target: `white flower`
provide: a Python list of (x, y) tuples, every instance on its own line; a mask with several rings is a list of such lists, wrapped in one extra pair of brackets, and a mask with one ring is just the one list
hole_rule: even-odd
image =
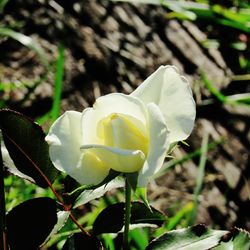
[(131, 95), (127, 95), (120, 93), (114, 93), (98, 98), (92, 108), (85, 109), (82, 113), (74, 111), (68, 111), (58, 118), (51, 127), (46, 139), (50, 146), (49, 150), (51, 159), (57, 169), (65, 172), (83, 185), (88, 184), (98, 184), (106, 178), (109, 173), (110, 169), (125, 173), (139, 172), (138, 182), (138, 186), (145, 187), (152, 177), (161, 167), (163, 163), (170, 144), (187, 138), (193, 129), (195, 116), (195, 106), (190, 87), (186, 79), (179, 75), (174, 67), (170, 66), (161, 66), (138, 87)]

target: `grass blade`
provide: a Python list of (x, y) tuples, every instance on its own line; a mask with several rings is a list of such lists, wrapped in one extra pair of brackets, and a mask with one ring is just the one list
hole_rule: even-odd
[(227, 103), (238, 104), (245, 104), (250, 105), (250, 93), (243, 93), (241, 94), (236, 94), (228, 96), (227, 97)]
[[(186, 162), (192, 159), (201, 155), (202, 154), (202, 150), (200, 149), (198, 149), (194, 151), (188, 154), (187, 154), (183, 157), (179, 159), (174, 159), (167, 162), (163, 165), (161, 169), (154, 177), (157, 178), (165, 174), (170, 170), (176, 166), (176, 165), (185, 163)], [(223, 138), (219, 139), (221, 140), (217, 140), (212, 142), (208, 144), (208, 151), (213, 149), (217, 147), (220, 144), (224, 143), (226, 140)]]
[(58, 54), (59, 53), (56, 63), (56, 67), (55, 82), (54, 96), (53, 103), (52, 107), (51, 114), (52, 121), (55, 121), (59, 115), (60, 111), (61, 99), (62, 88), (63, 84), (64, 66), (64, 47), (61, 43), (58, 50)]
[(0, 0), (0, 13), (2, 13), (6, 4), (10, 1), (8, 0)]
[(39, 57), (44, 66), (47, 68), (49, 67), (49, 63), (47, 57), (46, 59), (45, 53), (38, 43), (35, 42), (32, 38), (21, 33), (20, 33), (8, 28), (0, 27), (0, 36), (6, 36), (11, 38), (19, 42), (28, 48), (34, 51)]
[(146, 231), (148, 231), (144, 228), (145, 229), (139, 228), (137, 229), (135, 229), (130, 231), (130, 235), (129, 235), (132, 242), (136, 245), (136, 249), (139, 250), (143, 250), (145, 249), (149, 242), (148, 241), (148, 236)]
[(205, 171), (205, 167), (207, 158), (208, 144), (208, 134), (206, 133), (204, 137), (203, 137), (201, 149), (201, 154), (200, 158), (199, 167), (198, 173), (196, 181), (196, 185), (194, 193), (194, 207), (191, 213), (189, 223), (190, 225), (194, 224), (194, 223), (196, 219), (198, 203), (198, 197), (200, 194), (201, 193), (204, 176)]
[(201, 77), (205, 86), (218, 100), (224, 104), (241, 104), (250, 105), (250, 93), (245, 93), (237, 94), (226, 96), (223, 94), (217, 89), (216, 88), (204, 73), (203, 74), (202, 72)]
[(191, 1), (178, 0), (112, 0), (115, 2), (126, 2), (135, 3), (148, 4), (161, 5), (173, 12), (167, 14), (168, 18), (187, 19), (193, 21), (199, 19), (205, 19), (223, 26), (227, 26), (234, 29), (250, 33), (249, 20), (250, 17), (248, 8), (238, 8), (237, 11), (233, 8), (225, 8), (217, 4), (212, 5), (207, 3), (203, 3)]
[(217, 99), (223, 103), (227, 102), (226, 101), (226, 96), (224, 95), (218, 90), (214, 86), (211, 82), (206, 75), (207, 74), (201, 73), (201, 78), (205, 86)]
[(190, 202), (188, 203), (177, 212), (173, 217), (169, 218), (167, 223), (166, 228), (168, 231), (173, 230), (180, 222), (184, 217), (191, 213), (192, 210), (193, 212), (194, 206), (192, 202)]
[(63, 82), (64, 70), (64, 46), (61, 44), (58, 49), (58, 56), (56, 62), (56, 68), (54, 84), (54, 93), (52, 107), (50, 111), (41, 117), (40, 117), (35, 121), (41, 125), (45, 123), (47, 121), (49, 121), (49, 123), (53, 123), (57, 118), (59, 116), (61, 103), (61, 98)]

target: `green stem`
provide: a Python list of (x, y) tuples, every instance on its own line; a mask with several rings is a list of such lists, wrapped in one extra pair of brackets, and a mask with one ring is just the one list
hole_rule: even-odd
[(124, 222), (124, 226), (123, 243), (123, 250), (129, 250), (129, 227), (130, 223), (131, 209), (131, 187), (126, 177), (125, 188), (125, 207)]
[(0, 249), (6, 250), (7, 249), (6, 234), (6, 220), (5, 215), (6, 217), (5, 200), (4, 185), (3, 166), (3, 162), (1, 150), (1, 140), (0, 142)]

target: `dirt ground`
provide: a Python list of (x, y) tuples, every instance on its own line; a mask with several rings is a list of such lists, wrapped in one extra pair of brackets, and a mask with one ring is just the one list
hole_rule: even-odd
[[(213, 32), (208, 32), (207, 24), (203, 22), (196, 24), (186, 21), (170, 20), (166, 18), (167, 10), (160, 6), (146, 5), (136, 5), (100, 0), (79, 1), (11, 0), (0, 17), (0, 25), (8, 25), (22, 33), (33, 38), (45, 50), (45, 55), (52, 64), (55, 60), (58, 46), (62, 43), (65, 48), (65, 71), (61, 112), (72, 110), (81, 111), (92, 104), (97, 97), (112, 92), (130, 93), (151, 73), (162, 64), (176, 65), (182, 74), (186, 76), (190, 82), (197, 105), (197, 116), (194, 130), (187, 142), (189, 146), (182, 145), (173, 152), (176, 160), (200, 148), (204, 135), (208, 134), (210, 143), (223, 139), (224, 141), (208, 152), (208, 156), (202, 191), (199, 197), (199, 204), (197, 223), (204, 223), (214, 228), (229, 229), (234, 225), (250, 230), (250, 160), (249, 156), (250, 140), (249, 122), (250, 108), (243, 105), (222, 105), (205, 87), (201, 77), (205, 75), (223, 94), (235, 94), (249, 91), (250, 86), (249, 81), (236, 81), (233, 76), (241, 73), (236, 61), (238, 54), (228, 46), (227, 41), (240, 33), (231, 34), (229, 30), (214, 27)], [(53, 74), (49, 73), (46, 80), (35, 88), (32, 87), (46, 71), (35, 53), (11, 38), (0, 38), (0, 82), (30, 83), (29, 88), (20, 88), (7, 92), (0, 92), (0, 96), (8, 107), (19, 111), (35, 119), (46, 113), (51, 107), (53, 91)], [(180, 164), (150, 185), (150, 200), (155, 207), (160, 209), (170, 216), (192, 200), (198, 171), (199, 157), (194, 158)], [(222, 38), (220, 48), (206, 48), (200, 44), (208, 37), (218, 37)]]

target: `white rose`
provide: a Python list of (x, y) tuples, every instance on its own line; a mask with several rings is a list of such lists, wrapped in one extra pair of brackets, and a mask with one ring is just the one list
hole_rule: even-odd
[(138, 172), (138, 186), (145, 187), (152, 177), (161, 168), (168, 149), (171, 143), (186, 139), (190, 134), (193, 128), (195, 116), (195, 106), (190, 87), (186, 79), (179, 75), (174, 67), (170, 66), (161, 66), (140, 85), (134, 92), (129, 95), (118, 93), (109, 94), (98, 98), (92, 108), (85, 109), (82, 113), (74, 111), (68, 111), (58, 118), (51, 127), (46, 139), (50, 146), (49, 151), (51, 159), (57, 169), (65, 172), (83, 185), (92, 184), (98, 184), (106, 178), (111, 169), (124, 173)]

